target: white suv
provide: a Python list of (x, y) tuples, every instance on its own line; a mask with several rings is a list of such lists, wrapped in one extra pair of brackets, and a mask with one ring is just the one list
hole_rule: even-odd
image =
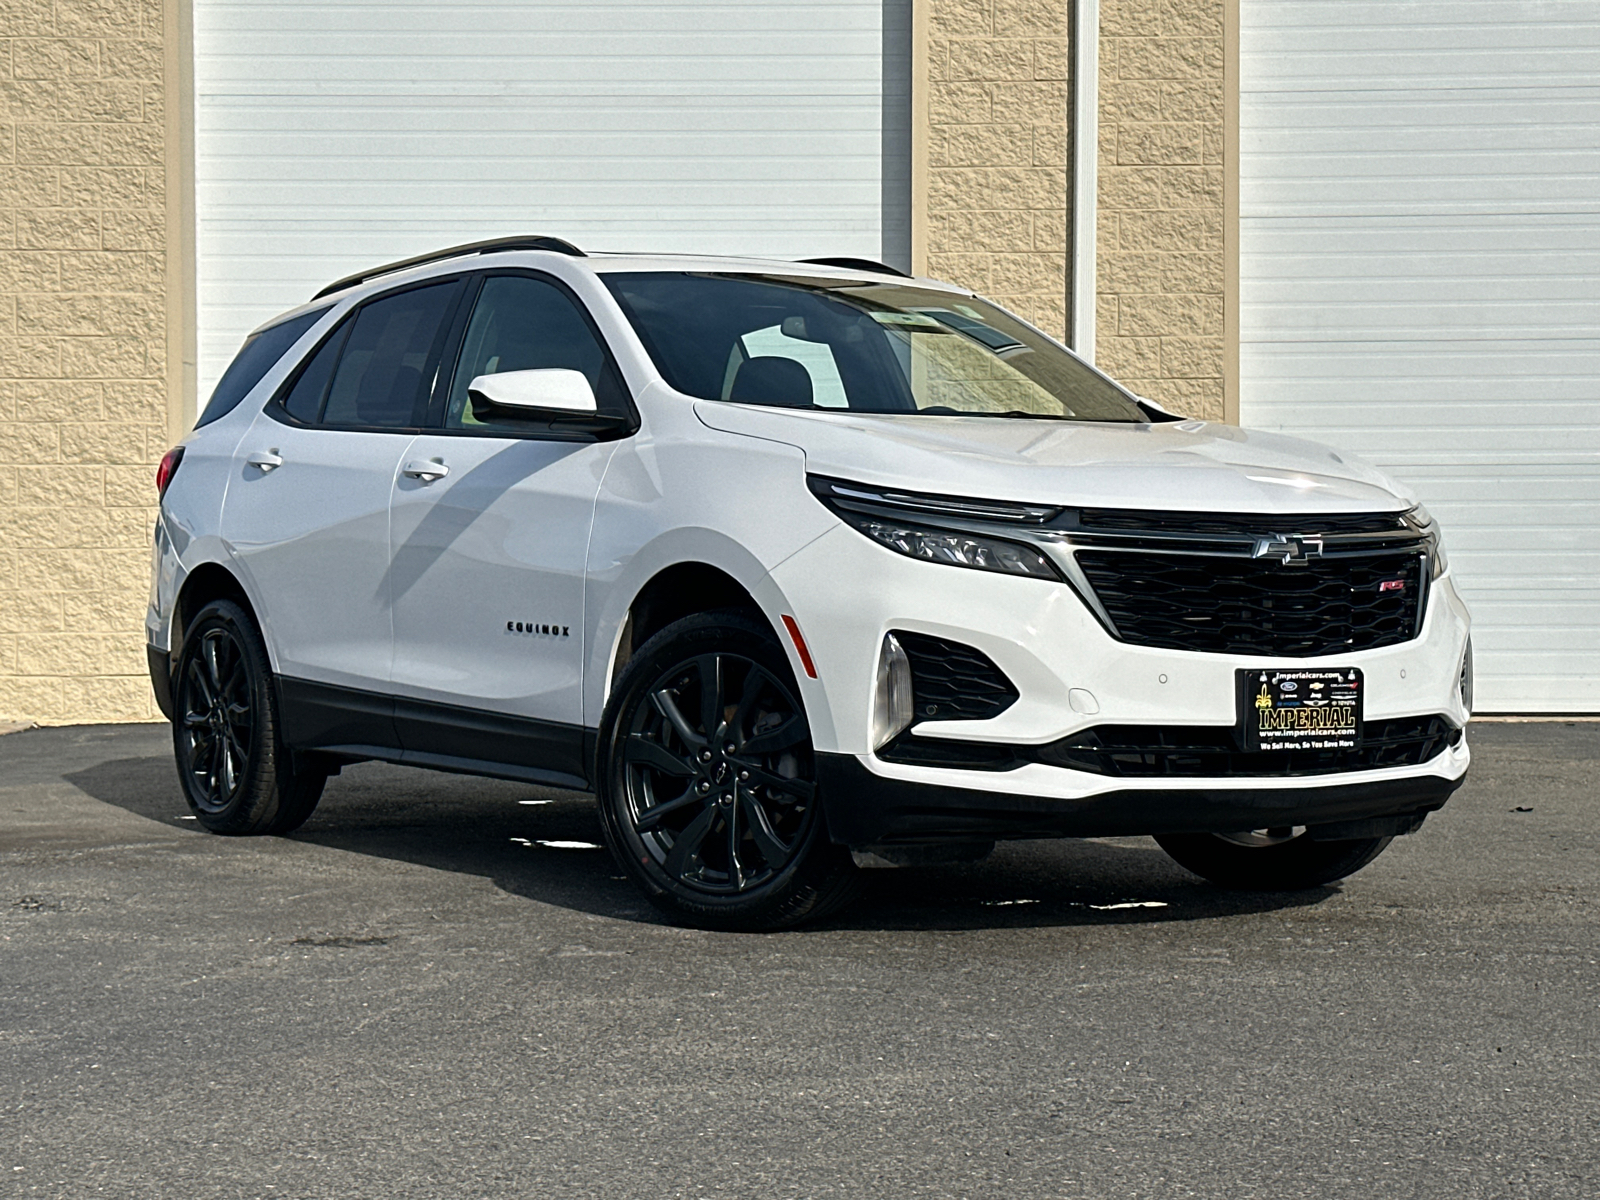
[(150, 666), (190, 806), (217, 833), (283, 833), (304, 823), (340, 764), (375, 759), (595, 791), (611, 851), (649, 897), (676, 918), (718, 927), (777, 927), (828, 912), (851, 894), (857, 865), (976, 858), (1000, 838), (1152, 834), (1181, 864), (1223, 886), (1278, 889), (1317, 886), (1353, 872), (1444, 803), (1466, 776), (1471, 673), (1467, 612), (1453, 585), (1434, 523), (1406, 490), (1368, 466), (1312, 443), (1175, 417), (1124, 390), (1039, 331), (970, 292), (858, 260), (782, 261), (586, 254), (554, 238), (517, 238), (456, 248), (345, 279), (250, 336), (191, 435), (162, 462), (148, 633)]

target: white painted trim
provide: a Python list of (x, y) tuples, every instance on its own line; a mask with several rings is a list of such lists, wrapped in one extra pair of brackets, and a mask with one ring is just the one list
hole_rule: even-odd
[(193, 0), (164, 0), (162, 7), (164, 110), (166, 353), (167, 441), (176, 442), (191, 430), (197, 417), (197, 381), (194, 171)]
[(1072, 9), (1073, 91), (1072, 170), (1072, 254), (1070, 288), (1070, 345), (1085, 361), (1094, 361), (1097, 288), (1096, 258), (1098, 127), (1098, 74), (1099, 0), (1075, 0)]

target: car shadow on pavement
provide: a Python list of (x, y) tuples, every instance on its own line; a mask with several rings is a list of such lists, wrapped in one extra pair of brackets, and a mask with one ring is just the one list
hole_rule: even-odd
[[(298, 842), (488, 879), (508, 894), (589, 914), (649, 923), (663, 920), (621, 875), (604, 848), (592, 797), (578, 793), (364, 762), (330, 781), (322, 803), (308, 824), (290, 837)], [(1148, 838), (1001, 843), (990, 857), (976, 864), (865, 871), (862, 898), (835, 918), (806, 929), (958, 930), (1013, 927), (1160, 923), (1223, 917), (1316, 905), (1338, 891), (1330, 887), (1292, 893), (1230, 893), (1209, 886), (1177, 866)], [(114, 759), (61, 777), (99, 801), (165, 825), (196, 829), (180, 793), (170, 757)]]

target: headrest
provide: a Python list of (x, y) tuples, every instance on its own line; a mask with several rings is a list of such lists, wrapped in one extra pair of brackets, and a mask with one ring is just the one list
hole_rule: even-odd
[(811, 376), (804, 366), (792, 359), (775, 356), (757, 356), (744, 361), (736, 372), (729, 398), (733, 402), (789, 407), (810, 407), (814, 401)]

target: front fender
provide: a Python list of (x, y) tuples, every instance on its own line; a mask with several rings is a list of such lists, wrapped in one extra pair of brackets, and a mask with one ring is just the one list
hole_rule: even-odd
[(782, 590), (772, 579), (768, 569), (748, 549), (719, 531), (698, 527), (668, 530), (633, 553), (609, 579), (597, 580), (591, 571), (590, 583), (600, 594), (587, 617), (586, 642), (587, 652), (586, 677), (596, 684), (585, 689), (585, 725), (597, 727), (614, 679), (622, 633), (631, 606), (649, 582), (666, 569), (683, 564), (703, 564), (723, 572), (751, 594), (786, 650), (809, 712), (826, 701), (819, 688), (815, 694), (781, 618), (794, 612)]
[[(664, 569), (684, 563), (704, 564), (727, 574), (755, 598), (775, 630), (782, 632), (783, 593), (769, 582), (769, 571), (839, 523), (806, 489), (804, 452), (786, 444), (706, 430), (686, 408), (652, 422), (660, 434), (637, 438), (612, 458), (598, 496), (588, 558), (586, 598), (584, 724), (597, 728), (611, 686), (620, 638), (629, 610), (646, 584)], [(787, 637), (781, 637), (806, 692), (802, 667)]]

